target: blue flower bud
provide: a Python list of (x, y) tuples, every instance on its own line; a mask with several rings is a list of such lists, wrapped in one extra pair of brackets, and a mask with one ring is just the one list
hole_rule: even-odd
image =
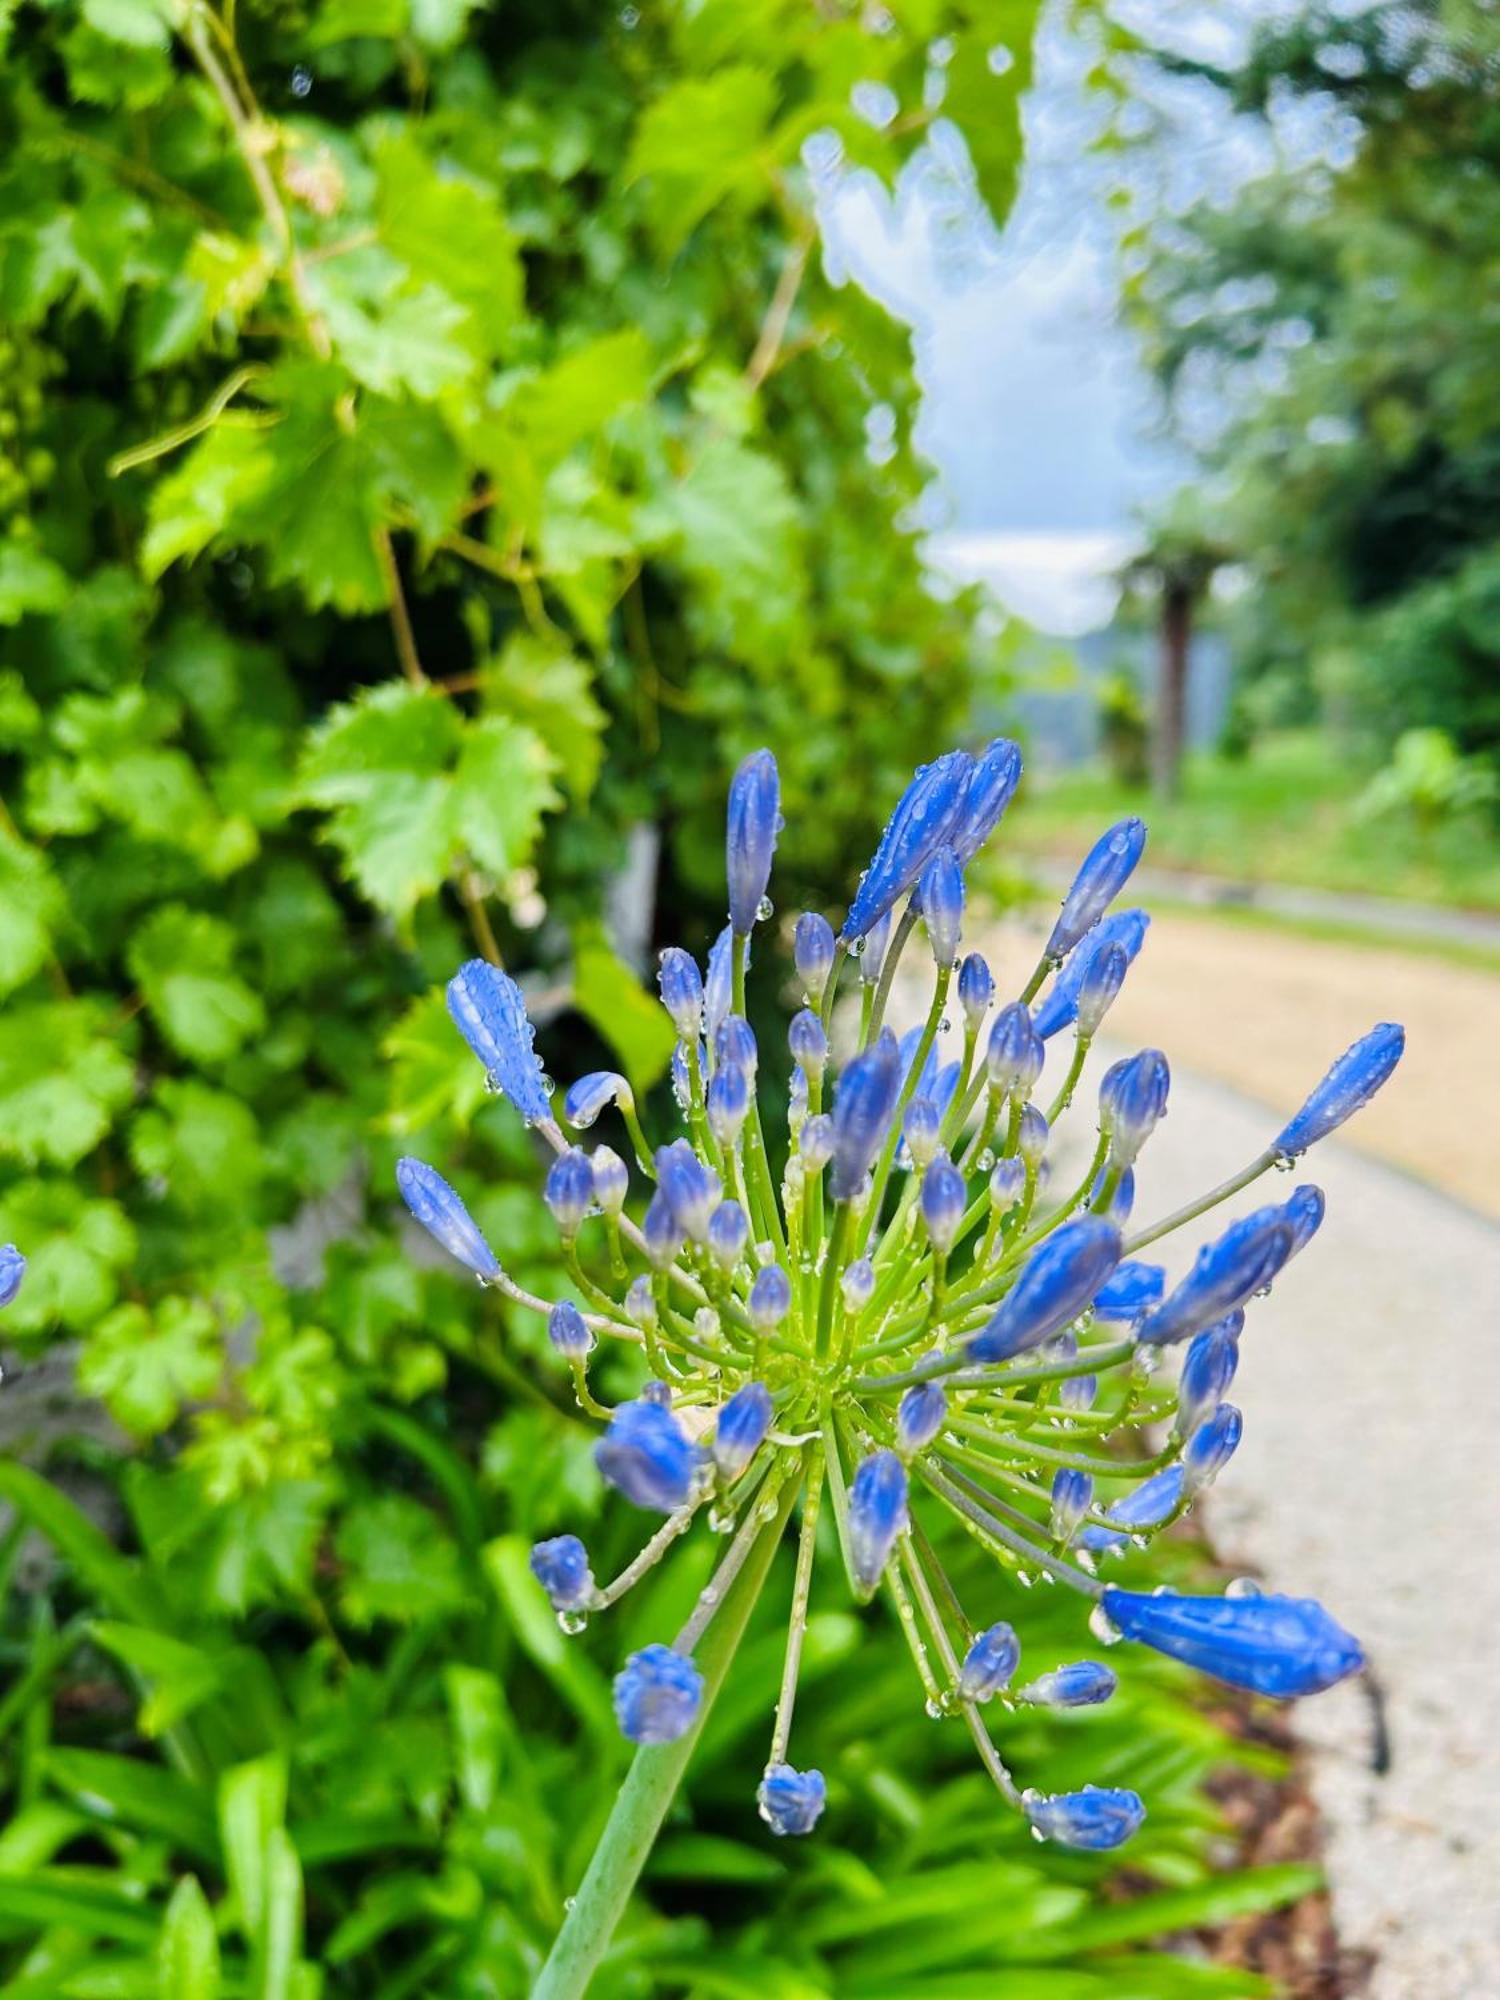
[(1092, 953), (1079, 990), (1076, 1017), (1078, 1035), (1085, 1039), (1092, 1039), (1122, 988), (1130, 961), (1121, 945), (1109, 943)]
[(798, 917), (794, 930), (793, 943), (794, 961), (808, 1004), (818, 1007), (825, 992), (835, 953), (835, 937), (831, 926), (825, 917), (815, 912), (804, 912)]
[(772, 1833), (781, 1836), (804, 1835), (812, 1831), (824, 1808), (826, 1797), (824, 1775), (815, 1768), (801, 1773), (785, 1763), (768, 1766), (757, 1791), (758, 1812)]
[(895, 1451), (879, 1448), (859, 1465), (849, 1491), (848, 1512), (849, 1555), (857, 1590), (867, 1597), (875, 1591), (898, 1536), (908, 1525), (907, 1471)]
[(988, 1190), (991, 1207), (1000, 1215), (1007, 1213), (1021, 1197), (1025, 1183), (1025, 1164), (1017, 1158), (1004, 1158), (997, 1161), (989, 1176)]
[(1007, 1003), (995, 1016), (987, 1046), (986, 1065), (990, 1088), (998, 1093), (1015, 1097), (1027, 1097), (1040, 1075), (1045, 1059), (1044, 1047), (1033, 1026), (1028, 1010), (1019, 1001)]
[(704, 988), (697, 963), (687, 951), (674, 946), (662, 950), (659, 961), (658, 982), (662, 1004), (672, 1021), (680, 1040), (696, 1044), (703, 1032)]
[(1111, 1669), (1100, 1663), (1086, 1660), (1063, 1665), (1041, 1676), (1017, 1693), (1017, 1700), (1028, 1704), (1060, 1708), (1072, 1708), (1099, 1705), (1110, 1699), (1117, 1688), (1117, 1678)]
[(627, 1290), (624, 1301), (624, 1310), (631, 1323), (644, 1331), (655, 1327), (658, 1317), (657, 1306), (649, 1276), (641, 1275), (633, 1279)]
[(1107, 915), (1075, 948), (1058, 971), (1046, 994), (1037, 1003), (1033, 1019), (1038, 1033), (1047, 1041), (1077, 1018), (1079, 994), (1098, 954), (1115, 944), (1125, 951), (1127, 966), (1134, 961), (1142, 946), (1150, 921), (1144, 910), (1130, 910)]
[(966, 1203), (967, 1190), (964, 1178), (945, 1152), (940, 1151), (932, 1159), (923, 1176), (920, 1198), (921, 1211), (930, 1241), (937, 1252), (944, 1253), (952, 1247), (963, 1219)]
[(696, 1450), (670, 1410), (645, 1397), (617, 1406), (604, 1435), (594, 1445), (594, 1458), (601, 1475), (637, 1506), (670, 1514), (685, 1504), (691, 1495), (697, 1459)]
[(709, 1127), (716, 1140), (725, 1147), (732, 1148), (743, 1128), (750, 1106), (750, 1083), (745, 1071), (735, 1065), (719, 1066), (709, 1081), (706, 1094), (706, 1108)]
[[(1132, 1214), (1135, 1202), (1136, 1182), (1133, 1167), (1127, 1167), (1119, 1178), (1113, 1195), (1102, 1212), (1123, 1229)], [(1100, 1169), (1091, 1189), (1091, 1200), (1097, 1200), (1101, 1194), (1106, 1175), (1112, 1170), (1106, 1167)]]
[(1177, 1510), (1184, 1496), (1184, 1481), (1180, 1465), (1172, 1465), (1142, 1481), (1110, 1505), (1106, 1511), (1110, 1520), (1118, 1524), (1119, 1532), (1092, 1525), (1084, 1529), (1079, 1539), (1081, 1547), (1099, 1553), (1124, 1547), (1129, 1533), (1158, 1526), (1168, 1520)]
[(840, 1280), (842, 1292), (847, 1310), (852, 1313), (858, 1313), (870, 1302), (876, 1287), (876, 1278), (872, 1261), (867, 1257), (863, 1257), (848, 1265)]
[(1090, 1507), (1093, 1495), (1093, 1479), (1089, 1474), (1074, 1468), (1060, 1468), (1054, 1476), (1051, 1492), (1050, 1531), (1054, 1540), (1062, 1544), (1070, 1540)]
[(742, 1016), (730, 1014), (720, 1023), (715, 1042), (716, 1067), (735, 1067), (741, 1069), (753, 1086), (758, 1068), (758, 1048), (754, 1034), (749, 1024)]
[(1360, 1645), (1317, 1601), (1256, 1592), (1224, 1597), (1186, 1596), (1170, 1591), (1137, 1593), (1110, 1587), (1103, 1592), (1103, 1611), (1124, 1636), (1149, 1646), (1233, 1686), (1278, 1699), (1290, 1699), (1322, 1691), (1361, 1669), (1365, 1662)]
[(919, 1168), (925, 1168), (933, 1158), (939, 1145), (942, 1119), (936, 1100), (929, 1095), (919, 1094), (911, 1099), (904, 1114), (902, 1128), (904, 1141), (912, 1162)]
[(1326, 1211), (1326, 1201), (1321, 1189), (1314, 1185), (1306, 1184), (1296, 1188), (1289, 1199), (1282, 1206), (1282, 1213), (1292, 1232), (1292, 1240), (1287, 1260), (1301, 1251), (1321, 1227)]
[(1178, 1434), (1187, 1435), (1203, 1419), (1218, 1409), (1232, 1384), (1238, 1365), (1239, 1352), (1237, 1340), (1223, 1327), (1206, 1330), (1194, 1338), (1188, 1347), (1178, 1384), (1178, 1409), (1174, 1427)]
[(1099, 1100), (1100, 1130), (1109, 1139), (1111, 1167), (1131, 1165), (1166, 1111), (1171, 1075), (1165, 1054), (1151, 1048), (1113, 1064), (1102, 1079)]
[(1117, 1228), (1101, 1218), (1089, 1216), (1064, 1223), (1041, 1242), (1022, 1266), (1013, 1285), (990, 1322), (969, 1344), (972, 1359), (987, 1362), (1006, 1360), (1040, 1344), (1079, 1316), (1088, 1306), (1121, 1257), (1121, 1239)]
[(799, 1067), (795, 1067), (791, 1076), (788, 1097), (788, 1127), (795, 1141), (808, 1117), (809, 1089), (806, 1073)]
[(1233, 1455), (1240, 1442), (1243, 1426), (1242, 1414), (1232, 1405), (1223, 1403), (1195, 1428), (1183, 1448), (1181, 1462), (1186, 1492), (1195, 1493), (1212, 1482)]
[(552, 1114), (541, 1065), (533, 1050), (534, 1034), (519, 986), (503, 972), (483, 959), (468, 960), (446, 985), (448, 1011), (461, 1035), (484, 1067), (490, 1087), (505, 1094), (528, 1125), (552, 1123)]
[(594, 1344), (594, 1337), (577, 1305), (566, 1299), (552, 1305), (548, 1319), (548, 1332), (553, 1347), (568, 1360), (580, 1360), (587, 1356)]
[(611, 1148), (601, 1144), (592, 1152), (591, 1163), (595, 1201), (605, 1214), (613, 1216), (620, 1213), (628, 1191), (629, 1181), (628, 1169), (623, 1159)]
[(1021, 775), (1022, 759), (1019, 746), (1009, 739), (995, 738), (974, 762), (965, 786), (960, 810), (950, 839), (961, 864), (967, 865), (991, 836), (1014, 795)]
[(1392, 1073), (1404, 1052), (1405, 1030), (1397, 1024), (1382, 1023), (1353, 1045), (1337, 1060), (1300, 1109), (1272, 1142), (1272, 1149), (1282, 1158), (1296, 1158), (1313, 1144), (1333, 1132), (1372, 1099)]
[(654, 1643), (632, 1655), (613, 1683), (613, 1707), (623, 1736), (640, 1745), (658, 1745), (678, 1740), (695, 1724), (701, 1701), (704, 1680), (692, 1661), (662, 1643)]
[(1046, 1152), (1050, 1131), (1045, 1115), (1035, 1105), (1027, 1104), (1023, 1110), (1017, 1133), (1017, 1151), (1024, 1165), (1033, 1172), (1037, 1170)]
[(698, 1157), (687, 1140), (680, 1139), (657, 1151), (656, 1160), (659, 1193), (667, 1201), (678, 1226), (687, 1237), (700, 1242), (705, 1240), (711, 1218), (721, 1199), (722, 1187), (718, 1177)]
[(779, 778), (775, 758), (764, 748), (748, 756), (738, 768), (729, 792), (726, 839), (726, 868), (729, 891), (729, 914), (733, 932), (746, 937), (756, 923), (767, 888), (780, 824)]
[(813, 1174), (819, 1173), (833, 1156), (833, 1120), (826, 1114), (816, 1114), (805, 1121), (798, 1137), (798, 1155), (805, 1170)]
[(828, 1061), (828, 1042), (820, 1020), (811, 1010), (803, 1009), (794, 1016), (789, 1026), (788, 1041), (790, 1052), (795, 1062), (799, 1064), (809, 1078), (821, 1078)]
[[(396, 1177), (399, 1190), (411, 1214), (446, 1251), (483, 1281), (500, 1276), (500, 1265), (457, 1193), (433, 1168), (408, 1155), (397, 1162)], [(11, 1297), (19, 1287), (20, 1273), (13, 1276)]]
[(544, 1199), (565, 1240), (570, 1240), (577, 1232), (593, 1204), (595, 1197), (592, 1165), (587, 1155), (577, 1148), (569, 1148), (556, 1158), (549, 1169), (544, 1186)]
[(1046, 948), (1046, 957), (1060, 962), (1102, 917), (1136, 867), (1146, 842), (1146, 826), (1137, 816), (1118, 822), (1101, 836), (1081, 866), (1065, 898)]
[(859, 958), (860, 976), (864, 984), (873, 986), (880, 977), (892, 927), (892, 913), (888, 910), (865, 932)]
[(957, 1691), (961, 1701), (983, 1704), (1008, 1686), (1020, 1659), (1020, 1647), (1014, 1630), (1008, 1623), (998, 1622), (979, 1634), (972, 1642), (964, 1659), (958, 1680)]
[(642, 1230), (647, 1257), (655, 1269), (663, 1270), (671, 1264), (682, 1248), (685, 1240), (685, 1233), (666, 1194), (658, 1189), (648, 1204), (642, 1223)]
[(1280, 1206), (1266, 1206), (1234, 1222), (1214, 1242), (1200, 1249), (1188, 1274), (1138, 1328), (1137, 1338), (1142, 1344), (1161, 1345), (1185, 1339), (1223, 1318), (1271, 1282), (1287, 1259), (1293, 1234)]
[(626, 1079), (615, 1072), (595, 1071), (577, 1080), (569, 1089), (564, 1100), (564, 1115), (567, 1123), (580, 1131), (591, 1127), (605, 1108), (612, 1103), (633, 1103), (633, 1097)]
[(926, 866), (921, 877), (919, 895), (935, 963), (939, 968), (951, 968), (955, 963), (960, 941), (965, 895), (963, 871), (952, 848), (946, 846), (939, 849)]
[(778, 1265), (770, 1264), (757, 1271), (747, 1302), (749, 1315), (758, 1329), (765, 1331), (773, 1329), (785, 1319), (791, 1307), (792, 1293), (790, 1280), (785, 1270)]
[[(731, 1011), (733, 987), (732, 927), (726, 925), (719, 934), (709, 952), (704, 987), (704, 1032), (710, 1043), (714, 1041), (721, 1025)], [(749, 954), (749, 941), (747, 937), (739, 946), (743, 960), (748, 966)]]
[(1129, 1260), (1119, 1265), (1094, 1298), (1093, 1307), (1096, 1318), (1108, 1321), (1133, 1321), (1162, 1299), (1165, 1287), (1165, 1272), (1163, 1267), (1142, 1261)]
[(862, 877), (841, 933), (846, 944), (866, 935), (916, 881), (933, 852), (949, 838), (957, 823), (973, 761), (966, 752), (957, 749), (918, 769), (886, 825), (872, 861)]
[(665, 1410), (671, 1410), (673, 1398), (671, 1383), (658, 1379), (651, 1379), (644, 1384), (639, 1393), (642, 1402), (651, 1404)]
[(960, 964), (957, 984), (959, 1001), (967, 1025), (971, 1032), (976, 1032), (993, 999), (994, 991), (994, 979), (987, 962), (979, 953), (969, 953)]
[(0, 1248), (0, 1307), (8, 1306), (16, 1297), (21, 1287), (27, 1267), (27, 1260), (12, 1243)]
[(716, 1262), (726, 1272), (733, 1270), (743, 1254), (750, 1235), (750, 1225), (744, 1210), (736, 1200), (725, 1200), (716, 1208), (710, 1220), (708, 1232), (708, 1247)]
[(962, 1071), (961, 1061), (955, 1060), (940, 1068), (929, 1094), (934, 1098), (940, 1116), (946, 1116), (955, 1095)]
[(769, 1430), (773, 1411), (772, 1399), (766, 1387), (756, 1380), (745, 1384), (725, 1402), (719, 1413), (711, 1454), (718, 1472), (725, 1481), (737, 1479), (750, 1464)]
[(946, 1416), (947, 1400), (945, 1392), (939, 1383), (933, 1381), (913, 1385), (905, 1391), (898, 1406), (897, 1419), (897, 1449), (904, 1456), (910, 1456), (924, 1448), (937, 1434)]
[(1061, 1407), (1070, 1411), (1082, 1411), (1091, 1408), (1097, 1396), (1098, 1381), (1094, 1374), (1064, 1378), (1058, 1385), (1058, 1396)]
[(902, 1066), (898, 1045), (889, 1031), (883, 1031), (877, 1042), (850, 1060), (838, 1083), (833, 1110), (833, 1158), (829, 1173), (829, 1192), (834, 1201), (848, 1201), (858, 1193), (886, 1135), (902, 1086)]
[(1022, 1796), (1022, 1806), (1036, 1836), (1085, 1851), (1108, 1851), (1121, 1845), (1136, 1833), (1146, 1817), (1144, 1804), (1135, 1791), (1086, 1785), (1079, 1792), (1044, 1795), (1028, 1789)]
[(577, 1536), (566, 1534), (535, 1544), (531, 1550), (529, 1560), (531, 1571), (546, 1593), (554, 1609), (563, 1612), (585, 1609), (592, 1599), (595, 1586), (586, 1550)]

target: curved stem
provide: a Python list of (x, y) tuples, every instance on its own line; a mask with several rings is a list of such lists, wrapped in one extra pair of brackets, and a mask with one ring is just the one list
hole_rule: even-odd
[(666, 1816), (770, 1568), (799, 1483), (790, 1479), (783, 1489), (775, 1516), (768, 1522), (727, 1592), (697, 1658), (704, 1682), (701, 1705), (694, 1726), (674, 1743), (640, 1748), (623, 1783), (589, 1865), (531, 1995), (531, 2000), (580, 2000), (603, 1957)]

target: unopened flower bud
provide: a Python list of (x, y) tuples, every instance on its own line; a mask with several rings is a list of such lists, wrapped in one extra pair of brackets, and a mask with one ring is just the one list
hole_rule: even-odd
[(835, 937), (831, 926), (823, 915), (813, 912), (804, 912), (798, 918), (794, 929), (793, 946), (795, 966), (809, 1005), (820, 1005), (827, 986), (835, 953)]

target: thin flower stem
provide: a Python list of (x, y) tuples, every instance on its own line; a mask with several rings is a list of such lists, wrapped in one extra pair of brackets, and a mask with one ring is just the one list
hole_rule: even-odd
[(849, 947), (840, 939), (836, 939), (833, 959), (823, 996), (820, 1011), (821, 1024), (827, 1034), (831, 1024), (841, 975), (849, 954)]
[(992, 1497), (960, 1471), (938, 1471), (927, 1459), (918, 1461), (918, 1470), (925, 1483), (959, 1513), (992, 1536), (994, 1540), (1024, 1562), (1033, 1563), (1060, 1581), (1091, 1596), (1101, 1595), (1104, 1586), (1095, 1578), (1030, 1543), (999, 1520), (990, 1509)]
[(775, 1511), (768, 1518), (765, 1508), (792, 1476), (793, 1463), (773, 1462), (747, 1507), (726, 1553), (672, 1645), (677, 1652), (690, 1656), (724, 1602), (731, 1586), (744, 1565), (757, 1538)]
[(1091, 1045), (1091, 1039), (1078, 1035), (1075, 1039), (1075, 1044), (1069, 1068), (1059, 1091), (1047, 1113), (1047, 1122), (1050, 1129), (1070, 1105)]
[[(920, 1563), (912, 1550), (903, 1551), (912, 1585), (922, 1606), (951, 1686), (956, 1688), (962, 1670), (937, 1610)], [(1021, 1793), (999, 1755), (975, 1704), (964, 1701), (960, 1706), (982, 1762), (997, 1787), (1012, 1806), (1021, 1808)], [(967, 1630), (967, 1622), (960, 1616), (960, 1630)]]
[(920, 914), (909, 903), (890, 934), (864, 1036), (865, 1041), (872, 1041), (879, 1033), (901, 955)]
[(782, 1490), (774, 1518), (765, 1523), (727, 1593), (696, 1662), (703, 1677), (703, 1695), (694, 1725), (674, 1743), (640, 1748), (619, 1791), (582, 1882), (568, 1905), (559, 1935), (531, 1993), (531, 2000), (581, 2000), (608, 1946), (672, 1803), (769, 1571), (796, 1493), (790, 1481)]
[(873, 1190), (867, 1206), (860, 1239), (862, 1249), (879, 1218), (896, 1152), (900, 1144), (903, 1114), (917, 1089), (927, 1057), (933, 1046), (942, 1017), (953, 968), (945, 966), (938, 969), (933, 998), (921, 1036), (899, 1093), (874, 1179)]
[[(758, 1095), (752, 1093), (745, 1133), (748, 1172), (763, 1211), (759, 1234), (772, 1240), (783, 1261), (787, 1254), (786, 1238), (771, 1176), (760, 1115)], [(737, 1014), (744, 1018), (746, 993), (744, 955), (738, 938), (731, 938), (731, 957), (733, 1006)]]
[(943, 1701), (944, 1690), (934, 1674), (911, 1599), (902, 1583), (896, 1563), (887, 1563), (883, 1581), (896, 1610), (898, 1621), (914, 1662), (931, 1710), (935, 1714)]
[(1177, 1229), (1249, 1185), (1275, 1164), (1278, 1156), (1273, 1148), (1268, 1148), (1245, 1168), (1208, 1193), (1127, 1239), (1124, 1247), (1127, 1254), (1131, 1254)]
[(598, 1592), (590, 1608), (596, 1610), (606, 1609), (623, 1597), (667, 1552), (689, 1527), (702, 1503), (702, 1495), (673, 1513), (648, 1541), (637, 1555), (613, 1581)]
[(786, 1761), (806, 1627), (824, 1471), (824, 1449), (819, 1443), (810, 1452), (801, 1523), (786, 1653), (767, 1764), (776, 1765)]
[(1060, 1380), (1105, 1371), (1133, 1358), (1137, 1350), (1131, 1339), (1084, 1351), (1069, 1361), (1020, 1367), (1010, 1362), (996, 1364), (992, 1370), (972, 1362), (966, 1354), (936, 1357), (900, 1374), (862, 1378), (852, 1385), (857, 1392), (871, 1393), (909, 1385), (968, 1368), (987, 1385), (1008, 1389), (1027, 1384)]

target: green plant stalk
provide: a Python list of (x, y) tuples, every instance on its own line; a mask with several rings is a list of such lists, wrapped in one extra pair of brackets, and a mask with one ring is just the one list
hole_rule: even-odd
[(671, 1744), (641, 1748), (631, 1765), (589, 1865), (531, 1995), (531, 2000), (576, 2000), (584, 1994), (608, 1946), (677, 1791), (770, 1568), (800, 1483), (795, 1477), (783, 1487), (775, 1516), (765, 1527), (725, 1596), (696, 1656), (704, 1683), (698, 1718), (686, 1735)]

